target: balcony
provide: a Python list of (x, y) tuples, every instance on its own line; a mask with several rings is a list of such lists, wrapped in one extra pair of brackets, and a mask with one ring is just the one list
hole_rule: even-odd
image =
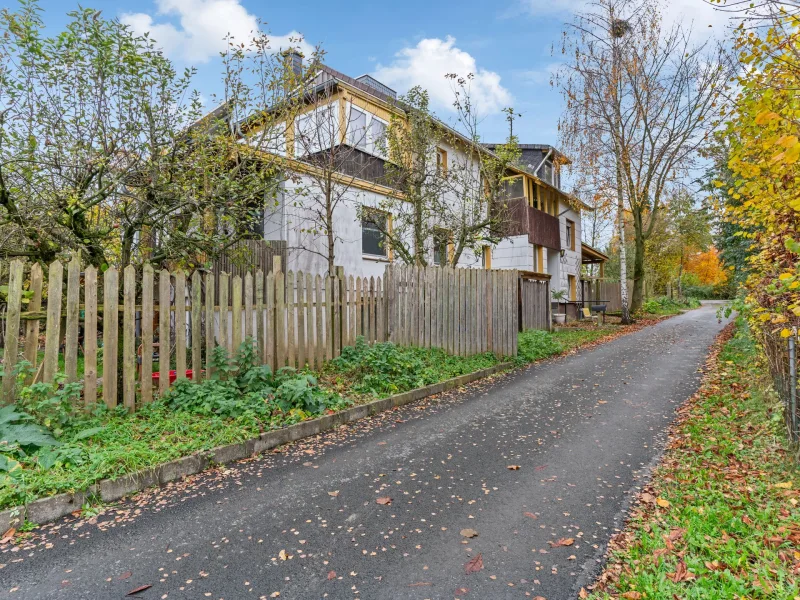
[(507, 235), (512, 236), (527, 234), (529, 243), (539, 245), (549, 249), (557, 251), (561, 250), (560, 228), (559, 219), (542, 211), (529, 206), (525, 197), (512, 199), (507, 201)]

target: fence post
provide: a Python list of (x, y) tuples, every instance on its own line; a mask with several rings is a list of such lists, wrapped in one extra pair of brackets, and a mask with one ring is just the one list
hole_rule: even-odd
[(5, 373), (3, 379), (1, 404), (11, 404), (14, 400), (16, 379), (14, 372), (14, 368), (17, 362), (22, 293), (23, 262), (16, 260), (11, 263), (9, 276), (7, 325), (4, 354), (4, 362)]
[(790, 393), (790, 439), (797, 440), (797, 385), (796, 350), (797, 328), (793, 327), (792, 332), (788, 339), (789, 353)]

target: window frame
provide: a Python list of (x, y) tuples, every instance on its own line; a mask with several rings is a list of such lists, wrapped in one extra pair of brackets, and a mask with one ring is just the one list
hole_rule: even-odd
[[(338, 102), (332, 101), (324, 105), (316, 107), (308, 112), (302, 113), (296, 116), (292, 127), (294, 136), (294, 157), (302, 157), (319, 152), (323, 150), (329, 150), (339, 143), (340, 132), (339, 113)], [(304, 144), (300, 141), (303, 136), (300, 122), (313, 119), (314, 123), (318, 123), (317, 114), (330, 109), (331, 113), (330, 121), (334, 124), (330, 139), (327, 147), (316, 147), (317, 139), (312, 140), (314, 144), (308, 144), (309, 148), (304, 147)]]
[(566, 223), (566, 228), (565, 226), (566, 234), (566, 240), (569, 251), (575, 251), (575, 222), (570, 219), (565, 219)]
[(391, 253), (386, 241), (387, 235), (381, 231), (377, 227), (373, 229), (382, 237), (382, 242), (384, 251), (381, 255), (365, 251), (364, 246), (365, 219), (369, 219), (373, 216), (379, 216), (385, 218), (385, 226), (387, 231), (391, 231), (391, 214), (382, 210), (370, 207), (363, 207), (362, 215), (360, 220), (361, 224), (362, 247), (361, 245), (362, 256), (374, 259), (387, 260), (391, 260)]
[[(434, 231), (433, 256), (433, 262), (434, 266), (447, 266), (451, 257), (452, 247), (452, 231), (442, 228), (435, 228)], [(444, 262), (437, 262), (437, 247), (440, 241), (444, 243)]]

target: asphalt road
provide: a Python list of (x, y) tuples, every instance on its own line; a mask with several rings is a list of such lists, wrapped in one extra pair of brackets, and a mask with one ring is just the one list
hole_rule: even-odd
[[(321, 599), (492, 599), (544, 597), (548, 600), (574, 598), (599, 569), (606, 543), (621, 523), (628, 501), (656, 458), (676, 407), (696, 390), (707, 349), (722, 327), (709, 305), (610, 342), (506, 376), (338, 429), (274, 453), (133, 498), (91, 520), (69, 518), (42, 528), (23, 549), (0, 551), (0, 599), (118, 598), (143, 585), (153, 586), (134, 595), (146, 599)], [(467, 574), (466, 564), (480, 555), (483, 569)]]

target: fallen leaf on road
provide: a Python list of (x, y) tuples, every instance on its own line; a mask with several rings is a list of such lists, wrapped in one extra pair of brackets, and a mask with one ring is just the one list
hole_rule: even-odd
[(662, 497), (658, 497), (656, 501), (657, 505), (663, 508), (667, 508), (670, 506), (670, 502)]
[(338, 489), (337, 491), (327, 492), (328, 494), (329, 495), (333, 497), (337, 497), (339, 493)]
[(152, 587), (152, 585), (148, 584), (147, 585), (143, 585), (133, 589), (126, 594), (127, 596), (131, 596), (143, 591), (144, 591)]
[(392, 497), (380, 497), (376, 499), (376, 503), (380, 505), (390, 505), (392, 501)]
[(15, 534), (16, 534), (16, 530), (13, 526), (5, 532), (2, 539), (0, 539), (0, 543), (4, 544), (8, 543), (12, 541)]
[(279, 553), (279, 558), (284, 561), (287, 560), (287, 556), (286, 551), (282, 549)]
[(646, 492), (641, 494), (640, 498), (643, 503), (645, 503), (650, 504), (654, 502), (654, 497), (650, 494)]
[(429, 586), (433, 584), (430, 582), (418, 582), (410, 584), (409, 583), (409, 587), (414, 587)]
[(519, 470), (521, 466), (517, 465), (508, 465), (507, 468), (509, 470)]
[(473, 538), (478, 536), (478, 532), (473, 529), (463, 529), (459, 532), (461, 536), (469, 538)]
[(534, 514), (530, 512), (525, 512), (524, 515), (525, 516), (535, 520), (539, 518)]
[(562, 538), (554, 542), (548, 542), (550, 546), (554, 548), (556, 547), (571, 546), (574, 542), (574, 538)]
[(482, 554), (479, 554), (465, 564), (465, 570), (466, 574), (469, 574), (477, 572), (483, 569), (485, 567), (483, 565)]
[(336, 572), (332, 570), (328, 572), (327, 578), (328, 580), (332, 580), (336, 578), (337, 576)]
[(462, 587), (455, 590), (454, 594), (456, 597), (460, 596), (464, 596), (469, 592), (469, 588)]
[(130, 578), (132, 576), (132, 572), (130, 571), (128, 571), (123, 573), (117, 578), (120, 580), (122, 580)]
[(270, 598), (276, 598), (280, 596), (280, 592), (276, 591), (270, 595)]
[(589, 597), (589, 595), (585, 588), (581, 587), (580, 591), (579, 592), (578, 597), (583, 600)]

